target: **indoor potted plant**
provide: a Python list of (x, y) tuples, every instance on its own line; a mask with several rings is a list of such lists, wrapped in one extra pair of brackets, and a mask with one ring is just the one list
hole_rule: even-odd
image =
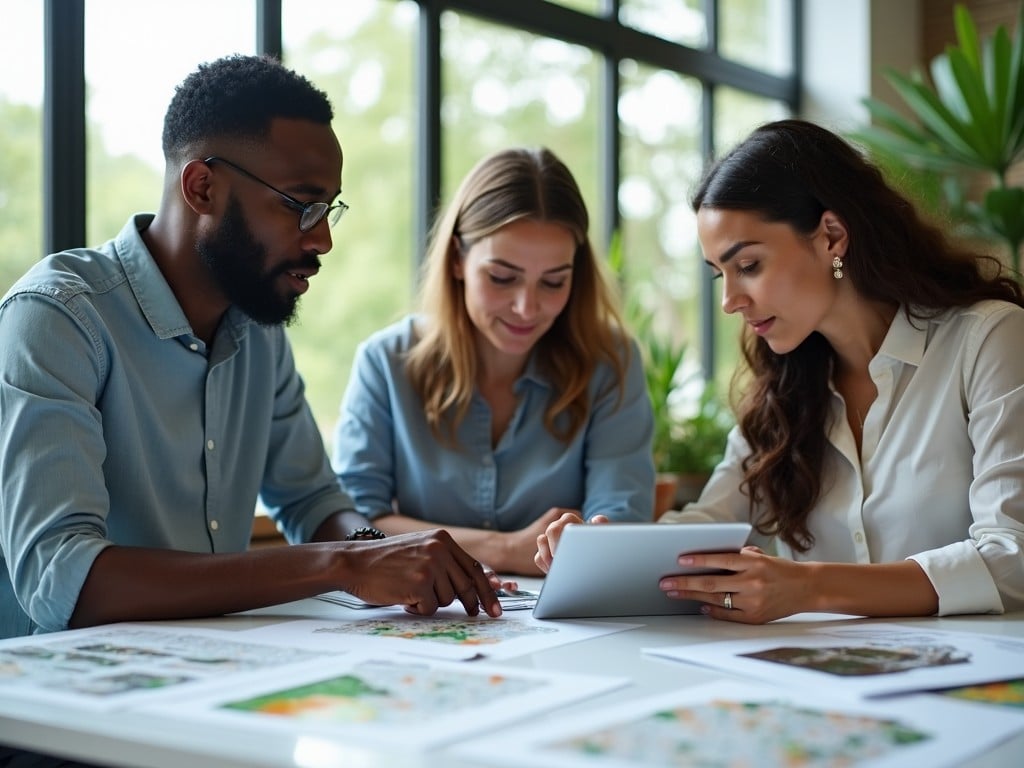
[(645, 375), (654, 418), (654, 436), (652, 448), (657, 476), (654, 520), (669, 509), (678, 507), (696, 499), (711, 473), (723, 457), (728, 433), (734, 423), (730, 409), (719, 396), (714, 381), (703, 379), (698, 372), (685, 377), (681, 372), (686, 346), (654, 331), (647, 318), (636, 329), (636, 336), (643, 357)]
[[(654, 426), (652, 451), (656, 472), (655, 500), (653, 514), (655, 521), (666, 511), (696, 498), (713, 469), (723, 456), (727, 434), (733, 423), (731, 411), (719, 397), (713, 382), (704, 380), (699, 371), (687, 376), (682, 371), (687, 348), (685, 343), (657, 327), (655, 313), (643, 304), (635, 290), (624, 301), (625, 322), (639, 345), (644, 371), (647, 391), (652, 407)], [(622, 281), (623, 269), (621, 240), (617, 232), (609, 245), (609, 263), (613, 272)]]
[[(674, 420), (664, 465), (677, 475), (677, 487), (673, 506), (677, 508), (697, 499), (711, 474), (724, 456), (728, 434), (736, 422), (732, 412), (723, 398), (719, 394), (714, 380), (704, 380), (698, 383), (697, 395), (689, 404), (680, 403), (680, 414)], [(681, 391), (688, 389), (684, 384)]]
[[(853, 137), (883, 157), (884, 165), (902, 164), (939, 175), (947, 211), (971, 233), (1006, 244), (1009, 265), (1020, 275), (1020, 257), (1024, 234), (1024, 187), (1010, 181), (1021, 176), (1010, 171), (1024, 158), (1024, 3), (1020, 7), (1015, 41), (1001, 24), (990, 38), (980, 40), (972, 17), (966, 7), (958, 3), (953, 13), (957, 42), (930, 62), (930, 82), (918, 71), (907, 75), (891, 70), (885, 74), (913, 117), (909, 119), (875, 98), (864, 101), (875, 123), (854, 133)], [(972, 200), (966, 189), (977, 190), (979, 185), (973, 182), (979, 173), (986, 177)]]

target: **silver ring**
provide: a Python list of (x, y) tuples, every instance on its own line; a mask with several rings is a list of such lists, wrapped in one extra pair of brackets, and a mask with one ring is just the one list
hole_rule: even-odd
[(733, 610), (733, 601), (731, 592), (726, 592), (724, 599), (724, 605), (725, 609), (729, 610)]

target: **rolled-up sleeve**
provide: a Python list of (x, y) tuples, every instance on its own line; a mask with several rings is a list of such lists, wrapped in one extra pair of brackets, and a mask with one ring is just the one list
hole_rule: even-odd
[(352, 507), (330, 469), (321, 437), (308, 408), (283, 329), (256, 327), (232, 309), (221, 324), (212, 353), (190, 331), (180, 308), (139, 242), (124, 272), (111, 252), (92, 252), (88, 259), (70, 255), (40, 268), (6, 298), (0, 312), (0, 544), (7, 573), (0, 580), (0, 632), (5, 636), (65, 629), (97, 554), (112, 544), (208, 553), (242, 551), (248, 546), (258, 492), (290, 541), (307, 541), (327, 516)]
[[(65, 629), (74, 610), (80, 590), (96, 557), (110, 542), (106, 540), (107, 494), (101, 469), (106, 457), (101, 414), (93, 404), (106, 374), (106, 362), (98, 335), (89, 322), (87, 307), (74, 302), (59, 302), (39, 293), (12, 295), (0, 309), (0, 474), (0, 545), (14, 595), (0, 595), (0, 602), (13, 599), (39, 628), (48, 631)], [(3, 616), (9, 617), (15, 613), (13, 605), (2, 605)]]
[(1024, 356), (1019, 353), (1020, 340), (1024, 337), (1024, 312), (1007, 304), (1003, 310), (983, 315), (976, 329), (965, 338), (962, 392), (967, 412), (968, 433), (973, 450), (973, 479), (968, 493), (972, 523), (968, 540), (911, 556), (929, 577), (939, 597), (939, 614), (1010, 611), (1024, 609), (1024, 422)]

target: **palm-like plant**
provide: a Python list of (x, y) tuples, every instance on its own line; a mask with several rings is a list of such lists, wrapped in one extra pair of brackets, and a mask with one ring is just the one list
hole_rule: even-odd
[[(875, 98), (864, 101), (875, 123), (855, 133), (855, 137), (871, 148), (915, 166), (944, 175), (944, 188), (951, 212), (981, 235), (1005, 241), (1014, 270), (1020, 275), (1020, 253), (1024, 235), (1024, 188), (1008, 184), (1007, 171), (1024, 157), (1024, 3), (1021, 7), (1014, 41), (1004, 27), (1000, 25), (992, 36), (981, 42), (969, 11), (959, 3), (953, 12), (958, 45), (951, 45), (930, 63), (931, 84), (917, 71), (907, 76), (891, 70), (885, 75), (916, 119), (908, 119)], [(993, 183), (980, 202), (966, 200), (957, 174), (966, 169), (990, 173)]]

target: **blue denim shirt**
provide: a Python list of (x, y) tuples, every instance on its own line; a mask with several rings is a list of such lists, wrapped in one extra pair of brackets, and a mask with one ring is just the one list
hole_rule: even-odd
[(553, 506), (580, 509), (586, 518), (603, 513), (618, 521), (651, 520), (655, 477), (651, 449), (653, 419), (638, 349), (634, 343), (620, 403), (611, 367), (600, 366), (590, 382), (592, 405), (590, 419), (568, 444), (557, 439), (544, 427), (543, 416), (551, 395), (551, 385), (531, 363), (515, 385), (519, 403), (507, 430), (494, 449), (491, 443), (491, 409), (478, 393), (457, 432), (457, 447), (444, 446), (436, 439), (426, 421), (419, 396), (413, 390), (404, 371), (405, 354), (415, 342), (414, 320), (411, 316), (375, 334), (358, 347), (334, 440), (333, 467), (360, 511), (371, 518), (392, 512), (394, 499), (400, 514), (446, 525), (509, 531), (522, 529)]
[(94, 250), (74, 250), (49, 256), (30, 270), (7, 294), (0, 305), (0, 543), (4, 568), (0, 570), (0, 637), (65, 629), (94, 558), (111, 543), (209, 553), (246, 550), (258, 494), (290, 542), (307, 540), (332, 512), (353, 508), (350, 499), (340, 491), (309, 408), (283, 328), (256, 325), (234, 307), (224, 316), (210, 349), (191, 332), (187, 318), (138, 233), (153, 220), (149, 214), (130, 219), (117, 238)]

